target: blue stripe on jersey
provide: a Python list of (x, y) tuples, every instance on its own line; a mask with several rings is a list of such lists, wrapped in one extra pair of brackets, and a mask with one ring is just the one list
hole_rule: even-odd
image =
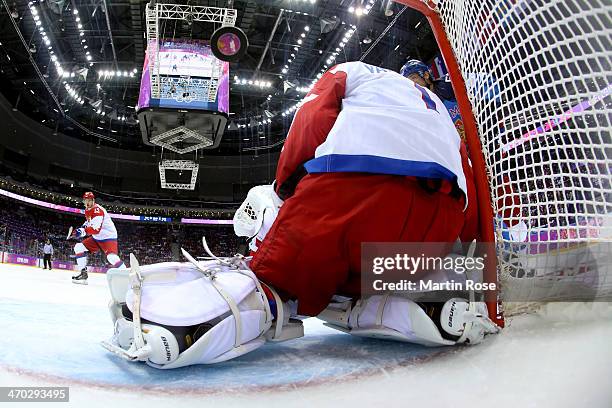
[(332, 154), (312, 159), (305, 163), (305, 167), (308, 173), (347, 172), (362, 172), (378, 174), (383, 174), (424, 177), (438, 179), (445, 179), (453, 182), (458, 178), (455, 174), (438, 163), (406, 160), (367, 155), (354, 155)]

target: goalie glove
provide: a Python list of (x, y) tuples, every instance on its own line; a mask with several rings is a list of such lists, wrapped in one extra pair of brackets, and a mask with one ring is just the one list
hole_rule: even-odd
[(249, 248), (253, 251), (257, 251), (257, 243), (263, 240), (274, 222), (283, 203), (274, 190), (274, 184), (270, 185), (262, 185), (253, 187), (248, 193), (246, 198), (234, 215), (233, 224), (235, 234), (240, 237), (246, 237), (249, 241)]

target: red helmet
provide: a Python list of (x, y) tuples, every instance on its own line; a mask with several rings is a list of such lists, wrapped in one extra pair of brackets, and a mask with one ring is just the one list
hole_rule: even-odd
[(84, 193), (82, 198), (85, 199), (95, 199), (94, 193), (92, 192), (86, 192)]

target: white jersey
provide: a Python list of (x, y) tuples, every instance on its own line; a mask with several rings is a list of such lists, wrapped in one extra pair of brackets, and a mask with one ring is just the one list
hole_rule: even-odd
[(111, 218), (105, 209), (96, 203), (92, 208), (85, 211), (86, 222), (83, 225), (87, 234), (92, 236), (96, 241), (115, 240), (117, 239), (117, 230)]
[(302, 162), (308, 173), (337, 172), (361, 172), (412, 176), (446, 180), (457, 185), (467, 195), (467, 185), (460, 152), (461, 139), (443, 102), (432, 92), (395, 72), (360, 62), (348, 62), (337, 65), (325, 73), (305, 98), (293, 121), (280, 159), (276, 178), (279, 185), (289, 178)]

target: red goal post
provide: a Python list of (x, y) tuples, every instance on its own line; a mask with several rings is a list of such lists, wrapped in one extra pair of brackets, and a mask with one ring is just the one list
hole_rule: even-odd
[[(485, 164), (481, 149), (476, 123), (468, 97), (466, 86), (460, 71), (450, 43), (447, 37), (439, 14), (435, 11), (437, 7), (434, 2), (425, 0), (399, 0), (398, 3), (402, 3), (422, 13), (428, 20), (434, 34), (447, 68), (460, 111), (464, 125), (465, 135), (472, 163), (479, 202), (480, 233), (482, 242), (493, 243), (495, 239), (493, 229), (493, 217), (488, 178)], [(496, 293), (489, 291), (486, 301), (489, 312), (490, 318), (500, 326), (504, 323), (502, 314), (498, 310), (498, 303)], [(485, 282), (497, 282), (497, 266), (496, 257), (494, 253), (486, 258), (484, 277)]]

